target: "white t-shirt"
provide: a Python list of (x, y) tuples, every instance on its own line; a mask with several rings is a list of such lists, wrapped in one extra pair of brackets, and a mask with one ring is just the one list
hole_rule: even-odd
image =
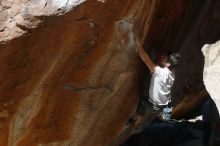
[(151, 82), (149, 92), (149, 101), (153, 103), (153, 104), (162, 105), (166, 105), (170, 102), (171, 98), (171, 88), (173, 84), (175, 76), (174, 75), (167, 67), (162, 68), (162, 67), (157, 66), (156, 65), (155, 70), (151, 78)]

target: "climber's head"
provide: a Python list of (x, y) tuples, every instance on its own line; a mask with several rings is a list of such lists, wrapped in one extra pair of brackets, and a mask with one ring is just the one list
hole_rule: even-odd
[(179, 65), (180, 63), (181, 57), (179, 53), (169, 53), (168, 55), (167, 62), (168, 66), (172, 68), (173, 68)]

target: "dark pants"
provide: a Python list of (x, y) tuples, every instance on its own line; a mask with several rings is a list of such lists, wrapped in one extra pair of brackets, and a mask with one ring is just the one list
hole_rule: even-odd
[(203, 143), (205, 146), (209, 146), (210, 140), (212, 134), (213, 128), (215, 124), (219, 119), (219, 113), (217, 108), (214, 102), (214, 101), (210, 98), (206, 100), (203, 105), (202, 109), (204, 128)]
[(139, 102), (138, 109), (137, 107), (137, 112), (138, 114), (143, 116), (145, 114), (146, 110), (151, 110), (151, 111), (156, 109), (154, 108), (158, 108), (159, 109), (155, 111), (160, 112), (164, 109), (162, 108), (168, 107), (170, 103), (167, 105), (157, 105), (150, 102), (147, 97), (141, 97), (140, 101)]

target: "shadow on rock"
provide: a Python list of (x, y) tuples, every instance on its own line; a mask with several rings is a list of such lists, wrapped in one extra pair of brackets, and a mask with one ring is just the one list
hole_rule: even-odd
[[(157, 119), (153, 119), (148, 125), (143, 126), (143, 130), (139, 133), (133, 135), (129, 137), (129, 139), (123, 144), (119, 146), (163, 146), (161, 145), (168, 146), (173, 146), (180, 143), (193, 140), (201, 138), (201, 134), (198, 134), (198, 132), (201, 133), (201, 129), (197, 128), (191, 124), (187, 122), (181, 122), (171, 121), (165, 122), (161, 120)], [(194, 132), (197, 131), (196, 133)]]

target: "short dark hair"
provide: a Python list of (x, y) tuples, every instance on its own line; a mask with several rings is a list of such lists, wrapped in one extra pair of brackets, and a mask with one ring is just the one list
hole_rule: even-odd
[(175, 67), (179, 65), (180, 63), (181, 57), (179, 53), (170, 53), (172, 54), (168, 55), (168, 62), (170, 63), (171, 67)]

